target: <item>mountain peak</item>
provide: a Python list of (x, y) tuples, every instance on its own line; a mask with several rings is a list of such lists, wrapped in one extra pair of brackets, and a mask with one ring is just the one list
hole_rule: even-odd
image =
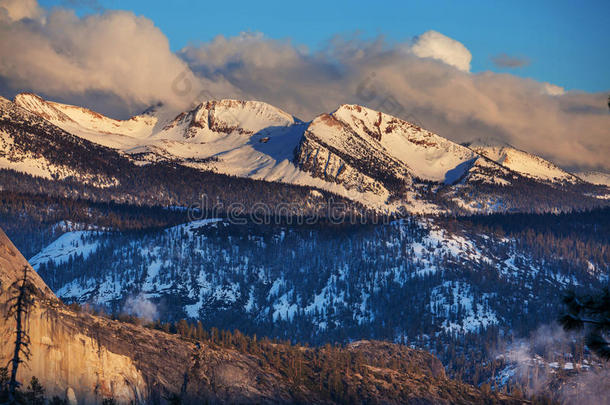
[(115, 147), (117, 137), (143, 137), (151, 133), (158, 119), (155, 115), (151, 114), (138, 115), (126, 120), (119, 120), (105, 116), (88, 108), (55, 102), (46, 100), (34, 93), (22, 93), (15, 96), (15, 104), (24, 109), (39, 116), (70, 133), (91, 141), (110, 147)]
[(17, 94), (14, 98), (14, 102), (17, 103), (20, 101), (32, 99), (37, 100), (41, 102), (45, 101), (42, 97), (34, 93), (30, 92), (24, 92)]
[[(318, 127), (322, 124), (327, 125), (342, 125), (346, 131), (356, 135), (370, 145), (369, 150), (377, 149), (406, 166), (413, 176), (421, 179), (440, 182), (448, 181), (447, 174), (465, 162), (471, 160), (476, 156), (471, 150), (404, 120), (388, 114), (358, 105), (343, 104), (331, 114), (332, 119), (321, 116), (316, 123)], [(330, 132), (326, 129), (320, 131), (320, 136), (324, 136)], [(328, 139), (330, 145), (341, 141)]]
[(239, 117), (235, 116), (234, 118), (253, 118), (245, 116), (253, 114), (264, 120), (268, 120), (281, 125), (290, 125), (298, 121), (294, 116), (274, 106), (262, 101), (252, 100), (220, 99), (222, 100), (212, 100), (201, 103), (199, 107), (204, 108), (209, 111), (214, 111), (220, 114), (227, 113), (230, 115), (232, 111), (235, 114), (239, 114)]
[(189, 111), (181, 113), (165, 126), (160, 137), (176, 140), (193, 139), (198, 139), (203, 142), (208, 142), (218, 137), (235, 133), (242, 135), (252, 135), (264, 129), (274, 127), (285, 127), (301, 122), (298, 119), (276, 107), (261, 101), (248, 101), (228, 99), (212, 100), (203, 102), (193, 109)]
[(65, 123), (73, 121), (68, 115), (54, 106), (53, 103), (47, 101), (38, 95), (33, 93), (18, 93), (14, 98), (14, 103), (18, 106), (27, 110), (57, 125), (60, 123)]

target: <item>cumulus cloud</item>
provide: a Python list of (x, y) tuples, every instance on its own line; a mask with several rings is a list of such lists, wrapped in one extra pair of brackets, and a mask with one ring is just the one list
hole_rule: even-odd
[(505, 68), (517, 68), (526, 66), (530, 64), (529, 58), (515, 56), (511, 56), (505, 53), (500, 54), (496, 55), (491, 58), (493, 63), (498, 67)]
[(31, 19), (37, 12), (34, 3), (27, 1), (16, 7), (13, 2), (4, 1), (0, 6), (5, 14), (0, 13), (0, 54), (2, 58), (0, 69), (4, 92), (30, 90), (61, 100), (75, 100), (88, 99), (91, 107), (117, 113), (117, 105), (125, 112), (162, 100), (182, 108), (187, 102), (179, 93), (171, 91), (173, 81), (182, 73), (193, 87), (201, 87), (207, 84), (204, 80), (194, 78), (187, 65), (170, 50), (168, 39), (149, 19), (122, 11), (111, 11), (79, 18), (71, 11), (64, 9), (56, 9), (38, 20)]
[(438, 32), (431, 30), (417, 37), (411, 49), (414, 54), (420, 57), (437, 59), (466, 72), (470, 71), (470, 64), (472, 56), (469, 50), (461, 43)]
[(270, 39), (259, 33), (246, 33), (232, 37), (219, 36), (208, 42), (189, 45), (176, 54), (170, 51), (167, 38), (150, 20), (125, 12), (109, 11), (80, 18), (65, 10), (55, 10), (39, 20), (13, 20), (0, 12), (0, 91), (9, 97), (11, 92), (30, 90), (59, 101), (70, 102), (124, 117), (160, 100), (182, 110), (197, 102), (212, 98), (262, 99), (303, 119), (334, 110), (342, 103), (357, 103), (417, 122), (428, 129), (459, 143), (479, 139), (496, 139), (547, 158), (565, 167), (610, 170), (610, 115), (607, 110), (607, 94), (565, 91), (557, 86), (511, 75), (488, 72), (469, 73), (471, 54), (462, 44), (433, 30), (405, 43), (389, 43), (380, 38), (365, 41), (357, 36), (332, 38), (322, 50), (311, 51), (287, 41)]

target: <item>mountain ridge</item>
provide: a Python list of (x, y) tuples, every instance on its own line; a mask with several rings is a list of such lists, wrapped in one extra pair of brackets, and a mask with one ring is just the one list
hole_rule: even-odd
[[(172, 118), (161, 119), (159, 111), (133, 117), (124, 121), (113, 120), (86, 109), (47, 101), (33, 94), (16, 95), (14, 104), (80, 138), (113, 149), (139, 166), (169, 162), (202, 171), (207, 171), (246, 178), (323, 189), (381, 212), (397, 213), (401, 212), (447, 214), (458, 212), (487, 212), (521, 210), (532, 205), (519, 203), (507, 195), (507, 188), (514, 187), (538, 188), (542, 197), (566, 192), (574, 198), (581, 197), (591, 206), (603, 205), (610, 192), (605, 186), (586, 183), (541, 158), (513, 148), (468, 147), (458, 144), (401, 119), (357, 105), (343, 104), (330, 114), (323, 114), (306, 123), (285, 112), (264, 102), (231, 100), (207, 101)], [(565, 206), (553, 207), (553, 199), (548, 199), (543, 210), (566, 210)], [(4, 167), (19, 170), (18, 166), (5, 163)]]
[(527, 177), (553, 182), (567, 182), (574, 183), (582, 181), (579, 177), (560, 168), (551, 162), (532, 154), (518, 149), (510, 145), (497, 146), (474, 144), (470, 144), (469, 147), (476, 152), (506, 167)]

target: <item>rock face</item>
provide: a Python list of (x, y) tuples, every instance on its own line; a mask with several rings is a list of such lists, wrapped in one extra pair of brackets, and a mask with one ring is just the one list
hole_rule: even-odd
[(25, 366), (20, 366), (18, 377), (19, 381), (27, 381), (33, 376), (37, 376), (46, 388), (48, 394), (62, 397), (70, 392), (77, 399), (78, 403), (94, 403), (96, 398), (113, 395), (117, 400), (127, 402), (133, 399), (142, 398), (142, 394), (146, 392), (146, 385), (141, 374), (135, 367), (131, 358), (111, 351), (99, 344), (99, 340), (92, 335), (84, 334), (78, 329), (78, 323), (70, 322), (69, 312), (65, 311), (51, 291), (14, 246), (2, 230), (0, 230), (0, 257), (1, 305), (0, 310), (2, 317), (0, 325), (0, 335), (7, 344), (2, 345), (0, 352), (0, 363), (5, 365), (12, 356), (13, 345), (9, 343), (13, 341), (14, 320), (5, 320), (6, 308), (4, 304), (9, 293), (10, 285), (23, 274), (23, 268), (27, 266), (29, 278), (38, 289), (38, 296), (28, 316), (28, 330), (32, 356)]
[[(296, 152), (295, 159), (300, 169), (310, 173), (314, 177), (342, 185), (349, 190), (355, 189), (359, 192), (368, 192), (387, 198), (390, 189), (394, 189), (400, 193), (410, 181), (406, 167), (388, 156), (370, 153), (372, 148), (368, 145), (366, 137), (362, 137), (350, 130), (347, 126), (332, 115), (322, 115), (313, 121), (306, 132)], [(338, 131), (342, 136), (334, 136)], [(330, 132), (334, 135), (326, 137)]]
[[(240, 350), (206, 341), (197, 341), (155, 330), (70, 310), (58, 300), (34, 271), (28, 266), (30, 279), (37, 289), (34, 304), (30, 310), (28, 328), (31, 341), (31, 357), (26, 366), (19, 367), (18, 379), (25, 382), (35, 375), (44, 386), (49, 397), (56, 395), (66, 399), (69, 403), (88, 404), (100, 403), (103, 398), (113, 397), (118, 403), (165, 403), (174, 395), (180, 396), (184, 403), (296, 403), (333, 403), (346, 401), (332, 395), (320, 374), (325, 367), (316, 363), (316, 353), (360, 359), (359, 372), (336, 373), (352, 403), (410, 403), (427, 404), (471, 403), (484, 400), (485, 396), (476, 388), (447, 379), (439, 360), (428, 353), (389, 343), (375, 342), (358, 342), (342, 348), (315, 349), (267, 343), (266, 347), (277, 353), (277, 361), (269, 358), (269, 352)], [(0, 278), (2, 282), (0, 302), (7, 302), (10, 284), (19, 278), (27, 262), (0, 229)], [(14, 321), (3, 316), (0, 320), (0, 333), (5, 343), (0, 348), (0, 363), (5, 365), (12, 356)], [(289, 350), (297, 351), (305, 369), (315, 370), (300, 380), (290, 376)], [(519, 403), (510, 398), (496, 395), (492, 398), (498, 403)], [(7, 307), (3, 304), (0, 308), (1, 315), (5, 315)]]
[(35, 286), (40, 290), (40, 295), (48, 299), (57, 299), (52, 291), (31, 267), (27, 261), (9, 239), (2, 229), (0, 229), (0, 292), (4, 298), (11, 284), (22, 276), (24, 265), (33, 271), (30, 272), (30, 279)]
[(451, 184), (459, 180), (478, 157), (472, 150), (456, 144), (421, 128), (392, 116), (356, 105), (343, 105), (331, 114), (323, 114), (312, 121), (306, 130), (297, 153), (296, 160), (301, 169), (327, 181), (343, 184), (349, 189), (354, 187), (380, 195), (384, 193), (400, 196), (409, 189), (415, 180)]
[[(28, 368), (24, 367), (20, 369), (21, 381), (28, 381), (31, 374), (39, 377), (50, 395), (60, 395), (68, 390), (73, 391), (78, 403), (94, 403), (102, 397), (113, 397), (120, 402), (141, 399), (148, 389), (142, 374), (135, 366), (131, 358), (124, 355), (115, 353), (102, 346), (96, 338), (80, 332), (58, 312), (37, 306), (30, 316), (29, 332), (31, 341), (32, 358), (28, 363)], [(3, 334), (10, 332), (4, 325)], [(1, 357), (6, 357), (4, 352)]]

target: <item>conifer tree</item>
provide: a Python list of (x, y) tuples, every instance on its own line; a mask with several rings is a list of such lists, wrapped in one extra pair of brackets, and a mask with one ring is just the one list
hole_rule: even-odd
[(25, 393), (25, 396), (29, 405), (45, 405), (45, 396), (44, 398), (45, 391), (44, 387), (40, 383), (37, 377), (33, 376), (32, 377)]

